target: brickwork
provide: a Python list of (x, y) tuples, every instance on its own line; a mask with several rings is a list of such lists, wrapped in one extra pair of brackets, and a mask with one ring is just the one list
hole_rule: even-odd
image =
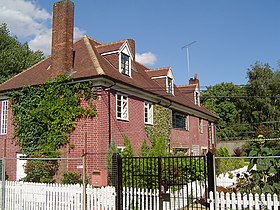
[[(0, 158), (16, 158), (16, 153), (19, 152), (19, 148), (14, 138), (13, 137), (13, 132), (12, 115), (12, 111), (9, 103), (8, 117), (8, 121), (7, 134), (4, 134), (0, 135)], [(6, 165), (6, 173), (8, 176), (9, 180), (15, 180), (16, 178), (16, 162), (14, 159), (13, 161), (9, 161), (9, 164)], [(0, 115), (2, 112), (2, 101), (0, 101)], [(1, 115), (0, 118), (1, 120)]]
[(69, 1), (61, 1), (54, 4), (53, 9), (53, 16), (52, 39), (52, 55), (51, 74), (53, 78), (60, 74), (69, 74), (70, 70), (73, 65), (73, 37), (74, 15), (74, 6), (73, 2)]
[(193, 116), (189, 116), (189, 130), (177, 129), (171, 129), (171, 135), (170, 146), (172, 151), (172, 148), (189, 148), (191, 152), (192, 148), (192, 145), (199, 145), (200, 151), (200, 155), (201, 153), (201, 148), (208, 148), (208, 121), (203, 120), (203, 133), (200, 133), (198, 128), (199, 124), (199, 118)]

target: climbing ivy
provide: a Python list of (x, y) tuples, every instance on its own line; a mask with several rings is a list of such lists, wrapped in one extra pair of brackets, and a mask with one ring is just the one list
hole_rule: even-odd
[[(57, 151), (68, 142), (68, 136), (75, 126), (77, 117), (94, 117), (96, 114), (96, 110), (93, 104), (91, 89), (91, 82), (75, 83), (73, 79), (65, 76), (60, 76), (55, 80), (48, 80), (45, 84), (36, 86), (27, 86), (11, 94), (11, 105), (13, 113), (14, 129), (14, 136), (18, 138), (17, 142), (25, 155), (43, 154), (49, 157), (56, 157), (59, 155)], [(84, 101), (86, 105), (80, 104)]]
[(153, 126), (146, 125), (146, 131), (149, 139), (153, 140), (152, 141), (160, 137), (161, 138), (163, 138), (166, 142), (167, 143), (170, 137), (171, 123), (171, 110), (167, 108), (163, 107), (159, 105), (154, 105), (154, 121)]

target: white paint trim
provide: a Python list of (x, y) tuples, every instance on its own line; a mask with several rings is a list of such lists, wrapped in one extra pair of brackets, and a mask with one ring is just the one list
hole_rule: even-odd
[[(116, 96), (116, 118), (120, 120), (129, 121), (129, 97), (126, 95), (120, 93), (116, 93), (115, 98)], [(124, 118), (123, 115), (123, 109), (124, 111), (123, 107), (124, 97), (126, 97), (127, 109), (127, 118)], [(118, 96), (121, 96), (121, 117), (118, 117)]]
[(116, 50), (118, 51), (114, 51), (103, 53), (100, 55), (103, 56), (113, 54), (120, 53), (120, 51)]
[(151, 79), (156, 79), (167, 78), (167, 76), (159, 76), (155, 77), (151, 77)]

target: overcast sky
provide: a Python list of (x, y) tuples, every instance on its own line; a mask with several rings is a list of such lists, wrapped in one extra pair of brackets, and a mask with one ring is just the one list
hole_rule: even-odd
[[(188, 78), (197, 73), (203, 87), (223, 82), (232, 82), (236, 84), (246, 84), (246, 70), (257, 61), (268, 63), (276, 70), (277, 62), (280, 58), (280, 0), (274, 0), (143, 0), (83, 0), (75, 2), (75, 40), (86, 34), (99, 42), (106, 43), (131, 38), (136, 41), (137, 60), (151, 68), (170, 66), (174, 72), (176, 84), (183, 84), (187, 82)], [(41, 49), (48, 56), (50, 52), (52, 7), (54, 0), (0, 0), (0, 22), (6, 22), (13, 35), (16, 35), (21, 42), (27, 41), (33, 50)], [(188, 57), (186, 48), (181, 48), (190, 43)], [(189, 60), (189, 69), (187, 64)]]

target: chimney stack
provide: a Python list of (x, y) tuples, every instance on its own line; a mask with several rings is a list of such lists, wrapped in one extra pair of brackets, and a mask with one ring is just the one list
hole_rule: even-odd
[(74, 3), (69, 0), (62, 0), (62, 1), (54, 3), (53, 8), (53, 15), (52, 36), (51, 65), (51, 77), (54, 78), (61, 74), (69, 74), (71, 69), (73, 66), (73, 39), (74, 17)]
[(194, 78), (190, 78), (189, 83), (190, 84), (197, 84), (199, 88), (200, 83), (199, 85), (199, 80), (197, 74), (197, 73), (195, 73)]

